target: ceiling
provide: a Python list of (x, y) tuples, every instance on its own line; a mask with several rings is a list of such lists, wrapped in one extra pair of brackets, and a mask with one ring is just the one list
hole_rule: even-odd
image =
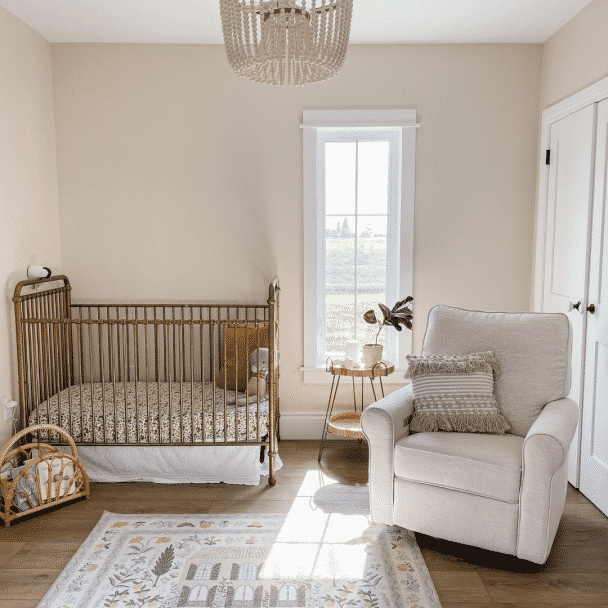
[[(354, 0), (352, 24), (350, 41), (354, 43), (431, 43), (517, 42), (536, 43), (543, 42), (588, 4), (592, 0)], [(0, 0), (0, 5), (14, 14), (51, 42), (131, 42), (154, 43), (223, 43), (218, 0)]]

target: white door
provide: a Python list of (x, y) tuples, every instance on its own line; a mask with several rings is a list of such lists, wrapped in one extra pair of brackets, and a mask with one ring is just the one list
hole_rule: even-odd
[[(570, 397), (581, 406), (585, 317), (584, 312), (588, 259), (588, 249), (592, 195), (594, 156), (595, 115), (597, 104), (593, 104), (573, 113), (553, 124), (551, 128), (550, 161), (548, 186), (546, 244), (544, 261), (543, 298), (542, 310), (546, 312), (560, 312), (568, 314), (573, 328), (572, 373), (572, 385)], [(568, 479), (575, 487), (579, 487), (580, 423), (570, 449)]]
[(595, 505), (608, 515), (608, 231), (606, 210), (607, 192), (607, 163), (608, 99), (598, 103), (597, 124), (597, 138), (595, 170), (595, 180), (589, 278), (589, 307), (587, 311), (586, 352), (581, 450), (580, 489)]

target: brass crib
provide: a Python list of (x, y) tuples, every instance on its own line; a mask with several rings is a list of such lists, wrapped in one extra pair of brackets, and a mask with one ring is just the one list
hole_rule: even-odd
[[(269, 450), (269, 485), (276, 484), (276, 449), (279, 427), (279, 284), (276, 278), (270, 283), (267, 303), (157, 304), (136, 303), (108, 304), (71, 303), (69, 278), (62, 275), (19, 282), (14, 293), (21, 429), (31, 425), (56, 424), (70, 434), (76, 444), (89, 446), (246, 445)], [(57, 433), (39, 431), (34, 440), (55, 444), (65, 442)], [(263, 369), (248, 360), (259, 358), (259, 348), (268, 348), (268, 369)]]

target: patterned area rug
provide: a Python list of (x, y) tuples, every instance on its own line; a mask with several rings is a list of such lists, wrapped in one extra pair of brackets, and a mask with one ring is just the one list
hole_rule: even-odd
[(288, 515), (229, 514), (223, 515), (120, 515), (106, 512), (37, 608), (125, 608), (222, 607), (391, 608), (440, 608), (437, 594), (412, 532), (403, 529), (370, 523), (368, 515), (348, 513), (329, 513), (313, 504), (301, 509), (294, 507)]

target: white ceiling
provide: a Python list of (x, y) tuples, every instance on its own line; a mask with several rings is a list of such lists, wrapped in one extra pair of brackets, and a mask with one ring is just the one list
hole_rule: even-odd
[[(440, 42), (543, 42), (592, 0), (354, 0), (350, 42), (360, 43)], [(134, 42), (157, 43), (222, 43), (219, 0), (0, 0), (0, 4), (52, 42)]]

